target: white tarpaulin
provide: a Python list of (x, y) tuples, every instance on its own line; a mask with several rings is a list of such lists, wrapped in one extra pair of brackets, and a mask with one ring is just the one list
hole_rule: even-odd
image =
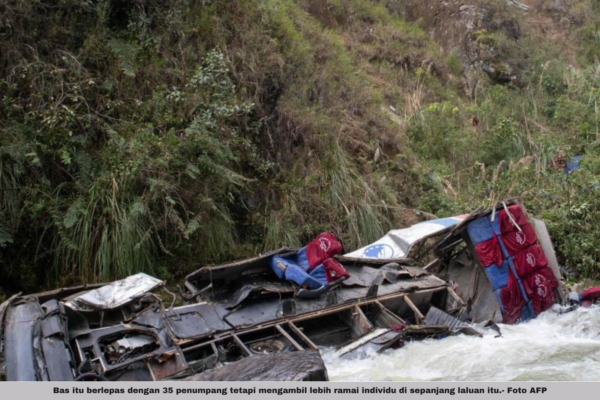
[(468, 215), (457, 216), (421, 222), (410, 227), (406, 228), (389, 231), (386, 235), (377, 241), (369, 245), (350, 253), (345, 254), (344, 257), (359, 259), (378, 259), (393, 260), (407, 257), (411, 247), (415, 244), (422, 240), (446, 229), (454, 226), (463, 221)]
[(123, 305), (164, 284), (164, 282), (158, 279), (143, 273), (130, 276), (122, 280), (117, 281), (97, 289), (89, 291), (69, 300), (66, 305), (75, 310), (88, 309), (112, 309)]

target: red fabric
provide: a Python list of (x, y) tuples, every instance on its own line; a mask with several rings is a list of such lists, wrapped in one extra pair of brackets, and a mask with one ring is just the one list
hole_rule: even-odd
[(520, 292), (518, 282), (513, 273), (509, 270), (509, 275), (508, 284), (500, 290), (500, 295), (504, 311), (503, 312), (503, 323), (512, 324), (518, 320), (521, 314), (521, 309), (526, 304)]
[(535, 272), (522, 281), (527, 294), (531, 301), (536, 315), (550, 308), (555, 302), (554, 288), (555, 290), (558, 286), (558, 282), (551, 269), (547, 267)]
[(537, 237), (533, 228), (528, 222), (521, 226), (521, 231), (515, 230), (501, 235), (501, 238), (508, 252), (511, 256), (516, 254), (526, 249), (531, 246), (537, 242)]
[(581, 297), (583, 302), (584, 301), (594, 301), (600, 299), (600, 286), (598, 287), (593, 287), (588, 289), (583, 292)]
[(494, 264), (501, 267), (503, 259), (502, 253), (496, 236), (491, 239), (480, 243), (475, 246), (475, 251), (482, 265), (482, 266), (486, 267)]
[[(527, 217), (520, 205), (516, 204), (511, 206), (507, 207), (515, 222), (521, 227), (528, 223)], [(506, 212), (503, 208), (499, 213), (499, 218), (500, 230), (502, 234), (518, 230), (512, 222)]]
[(349, 274), (341, 264), (333, 258), (329, 258), (323, 262), (324, 268), (325, 266), (326, 275), (328, 283), (330, 283), (340, 278), (340, 277), (344, 277), (349, 278), (350, 276)]
[(341, 252), (342, 248), (342, 244), (334, 234), (329, 232), (323, 232), (307, 245), (306, 250), (307, 259), (311, 270), (321, 264), (327, 259)]
[(518, 253), (514, 257), (514, 263), (517, 274), (521, 279), (525, 278), (534, 272), (543, 268), (547, 267), (547, 260), (543, 251), (540, 245), (536, 244)]

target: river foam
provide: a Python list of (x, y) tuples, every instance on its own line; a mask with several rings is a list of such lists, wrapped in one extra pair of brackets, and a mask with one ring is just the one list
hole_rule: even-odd
[(501, 325), (502, 337), (495, 337), (497, 333), (489, 330), (482, 338), (461, 335), (440, 340), (428, 340), (409, 343), (401, 349), (389, 350), (382, 354), (370, 354), (367, 358), (356, 360), (343, 360), (335, 356), (335, 351), (327, 351), (322, 355), (328, 368), (329, 378), (333, 381), (508, 381), (534, 380), (539, 381), (556, 380), (579, 381), (600, 381), (600, 307), (581, 308), (569, 313), (561, 314), (551, 311), (545, 312), (533, 321), (517, 325)]

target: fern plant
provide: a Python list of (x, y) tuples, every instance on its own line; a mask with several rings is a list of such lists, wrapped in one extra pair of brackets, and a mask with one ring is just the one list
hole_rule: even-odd
[(139, 46), (129, 42), (119, 39), (111, 39), (107, 42), (110, 49), (117, 58), (121, 69), (124, 74), (130, 77), (136, 77), (135, 68), (135, 61), (137, 53), (139, 50)]

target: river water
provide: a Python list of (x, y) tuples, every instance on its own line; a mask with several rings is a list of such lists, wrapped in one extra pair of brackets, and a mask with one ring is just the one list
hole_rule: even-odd
[(361, 360), (340, 360), (331, 350), (322, 355), (328, 368), (329, 378), (333, 381), (494, 381), (548, 380), (600, 381), (600, 306), (581, 308), (563, 315), (549, 310), (533, 321), (513, 326), (500, 324), (502, 336), (498, 338), (496, 332), (489, 330), (483, 338), (461, 335), (440, 340), (413, 341), (400, 349), (387, 351), (381, 355), (373, 354)]

